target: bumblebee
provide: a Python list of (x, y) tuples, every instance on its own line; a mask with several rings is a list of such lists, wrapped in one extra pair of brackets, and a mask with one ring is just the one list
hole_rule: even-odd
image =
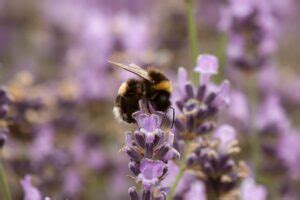
[(124, 121), (128, 123), (134, 123), (136, 122), (132, 115), (135, 112), (139, 110), (139, 100), (144, 100), (154, 108), (154, 110), (165, 112), (169, 109), (171, 104), (170, 99), (172, 87), (170, 82), (164, 74), (158, 70), (153, 68), (149, 68), (145, 70), (138, 66), (134, 64), (126, 65), (109, 61), (110, 63), (114, 65), (137, 75), (143, 79), (130, 79), (123, 83), (121, 85), (118, 91), (118, 94), (116, 98), (114, 107), (113, 112), (117, 119)]

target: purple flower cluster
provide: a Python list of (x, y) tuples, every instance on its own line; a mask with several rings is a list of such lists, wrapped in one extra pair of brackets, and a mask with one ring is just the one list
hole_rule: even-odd
[(232, 156), (240, 152), (240, 148), (238, 147), (238, 143), (235, 137), (236, 133), (235, 133), (233, 128), (227, 125), (222, 125), (224, 126), (219, 127), (213, 135), (213, 139), (204, 139), (199, 142), (199, 146), (189, 156), (187, 160), (187, 167), (195, 171), (196, 171), (197, 178), (201, 180), (205, 185), (207, 197), (213, 199), (213, 197), (219, 198), (228, 195), (232, 195), (233, 191), (239, 188), (239, 185), (242, 179), (248, 176), (248, 169), (243, 162), (236, 163)]
[(229, 82), (225, 81), (218, 87), (210, 83), (210, 79), (211, 75), (217, 74), (218, 66), (218, 62), (216, 57), (209, 55), (200, 55), (198, 59), (196, 68), (195, 69), (196, 72), (200, 73), (200, 86), (196, 89), (193, 84), (187, 81), (187, 73), (184, 68), (180, 68), (178, 74), (178, 83), (177, 87), (178, 89), (177, 93), (178, 97), (176, 100), (176, 104), (179, 110), (183, 114), (178, 116), (175, 120), (175, 126), (177, 135), (180, 139), (191, 140), (195, 138), (211, 131), (215, 128), (215, 124), (212, 118), (215, 117), (219, 110), (225, 106), (229, 103)]
[(138, 193), (135, 187), (131, 187), (128, 192), (130, 197), (132, 200), (145, 199), (149, 199), (166, 200), (167, 193), (161, 185), (161, 181), (164, 179), (168, 172), (168, 161), (175, 158), (179, 158), (179, 153), (172, 147), (173, 145), (174, 134), (169, 131), (164, 131), (160, 129), (163, 118), (163, 113), (155, 112), (151, 114), (146, 113), (142, 110), (133, 114), (139, 128), (133, 133), (126, 133), (126, 146), (124, 150), (130, 158), (129, 169), (135, 177), (136, 182), (142, 184), (142, 197), (139, 197)]
[(271, 56), (277, 48), (278, 26), (278, 22), (272, 5), (269, 1), (261, 0), (248, 0), (244, 1), (238, 0), (229, 0), (227, 7), (223, 12), (223, 16), (221, 24), (222, 29), (229, 33), (229, 43), (227, 49), (227, 53), (229, 65), (246, 70), (259, 69), (269, 64)]
[(188, 155), (186, 160), (181, 161), (186, 163), (186, 169), (192, 171), (194, 178), (190, 181), (186, 182), (185, 189), (177, 189), (175, 199), (186, 199), (192, 189), (194, 184), (202, 184), (205, 189), (205, 196), (210, 199), (221, 198), (225, 197), (234, 198), (236, 194), (235, 191), (239, 191), (239, 185), (244, 177), (248, 176), (248, 169), (244, 162), (236, 162), (233, 156), (240, 152), (234, 128), (228, 125), (222, 125), (215, 130), (217, 125), (216, 118), (219, 111), (227, 105), (229, 105), (229, 82), (225, 81), (219, 86), (214, 85), (210, 80), (211, 76), (218, 73), (218, 62), (217, 58), (211, 55), (200, 55), (197, 61), (197, 65), (195, 69), (200, 75), (200, 86), (195, 89), (194, 85), (187, 81), (187, 72), (182, 68), (179, 69), (177, 89), (178, 98), (176, 104), (180, 112), (176, 117), (175, 124), (176, 141), (179, 149), (184, 153)]
[(299, 169), (299, 163), (296, 158), (299, 157), (299, 147), (294, 145), (299, 142), (298, 134), (292, 129), (290, 121), (280, 102), (280, 98), (274, 93), (266, 95), (258, 109), (259, 110), (256, 117), (256, 121), (255, 125), (260, 138), (260, 149), (262, 157), (261, 165), (261, 169), (262, 176), (268, 179), (275, 181), (267, 185), (271, 192), (275, 188), (280, 191), (279, 195), (283, 198), (291, 198), (296, 195), (295, 190), (291, 185), (293, 180), (299, 180), (299, 174), (295, 168)]

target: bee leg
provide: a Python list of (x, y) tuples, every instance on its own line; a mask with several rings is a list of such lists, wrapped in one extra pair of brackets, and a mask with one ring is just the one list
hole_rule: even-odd
[(175, 109), (173, 107), (169, 106), (167, 110), (164, 114), (164, 116), (160, 125), (160, 128), (162, 126), (166, 118), (167, 112), (170, 108), (172, 111), (172, 123), (170, 129), (172, 129), (174, 124), (175, 116)]
[(175, 118), (175, 109), (174, 108), (170, 106), (169, 108), (172, 109), (172, 120), (171, 129), (172, 129), (174, 124)]

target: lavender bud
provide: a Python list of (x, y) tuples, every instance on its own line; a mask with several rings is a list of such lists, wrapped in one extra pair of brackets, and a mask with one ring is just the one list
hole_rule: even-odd
[(210, 131), (215, 127), (210, 124), (204, 124), (202, 125), (201, 125), (197, 128), (195, 132), (197, 135), (201, 135), (206, 133)]
[(209, 162), (205, 162), (203, 165), (203, 168), (205, 172), (206, 170), (207, 174), (212, 175), (214, 171), (213, 167), (212, 166)]
[(196, 118), (204, 118), (207, 114), (207, 108), (202, 107), (202, 108), (199, 109), (196, 115)]
[(157, 146), (161, 139), (162, 138), (157, 135), (156, 134), (153, 141), (153, 145), (154, 147)]
[(157, 196), (159, 197), (155, 197), (154, 200), (166, 200), (167, 195), (165, 191), (161, 191), (159, 195)]
[(130, 197), (130, 200), (139, 200), (140, 199), (137, 192), (136, 188), (133, 186), (128, 189), (128, 193)]
[(141, 134), (138, 133), (134, 135), (135, 139), (135, 140), (140, 147), (144, 148), (145, 146), (145, 137)]
[(145, 190), (143, 191), (142, 200), (150, 200), (151, 198), (151, 192), (149, 190)]
[(182, 111), (184, 106), (184, 103), (181, 101), (177, 101), (176, 104), (179, 110)]
[(177, 130), (178, 131), (180, 132), (184, 131), (185, 127), (183, 123), (182, 123), (180, 119), (176, 118), (174, 122), (174, 125)]
[(209, 105), (208, 110), (207, 116), (213, 116), (218, 112), (218, 108), (214, 106), (210, 106)]
[(143, 158), (141, 154), (140, 154), (135, 150), (132, 148), (127, 148), (126, 152), (128, 156), (132, 159), (136, 161), (139, 161)]
[(160, 147), (157, 151), (155, 157), (156, 158), (160, 160), (161, 159), (167, 154), (170, 149), (169, 145), (166, 143)]
[(188, 166), (190, 166), (196, 163), (197, 161), (197, 155), (194, 153), (190, 155), (189, 156), (186, 162)]
[(194, 93), (192, 85), (189, 83), (188, 82), (185, 86), (186, 93), (188, 98), (193, 98), (194, 97)]
[(145, 156), (147, 158), (152, 158), (153, 154), (153, 143), (146, 143)]
[(140, 170), (139, 167), (136, 162), (130, 162), (128, 166), (132, 173), (136, 176), (139, 174), (140, 174)]
[(198, 89), (197, 94), (197, 98), (199, 101), (203, 101), (206, 91), (206, 85), (201, 85)]
[(209, 105), (210, 104), (211, 104), (216, 97), (217, 95), (214, 93), (210, 93), (206, 99), (205, 102), (205, 104)]

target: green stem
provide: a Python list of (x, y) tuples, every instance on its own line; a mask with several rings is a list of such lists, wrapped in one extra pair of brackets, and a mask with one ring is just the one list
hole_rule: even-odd
[(4, 191), (5, 196), (5, 200), (12, 200), (10, 191), (8, 185), (4, 170), (4, 168), (2, 163), (0, 160), (0, 179), (2, 187)]
[(189, 147), (189, 143), (187, 141), (186, 143), (182, 154), (182, 158), (181, 158), (179, 171), (172, 186), (171, 186), (169, 195), (168, 196), (167, 200), (171, 200), (173, 199), (175, 195), (175, 191), (178, 184), (180, 180), (183, 175), (186, 168), (186, 159)]
[(254, 166), (254, 170), (256, 177), (256, 179), (261, 177), (260, 176), (260, 171), (261, 157), (260, 146), (260, 142), (257, 131), (255, 129), (255, 123), (254, 125), (255, 119), (255, 114), (257, 109), (258, 97), (258, 89), (256, 88), (257, 82), (257, 77), (255, 73), (248, 75), (250, 76), (247, 82), (247, 95), (250, 103), (249, 107), (250, 111), (250, 142), (252, 155), (252, 159)]
[(197, 29), (194, 16), (193, 7), (193, 0), (185, 0), (187, 16), (188, 18), (188, 36), (191, 49), (191, 53), (194, 67), (196, 64), (196, 60), (199, 53), (198, 42), (198, 38)]

